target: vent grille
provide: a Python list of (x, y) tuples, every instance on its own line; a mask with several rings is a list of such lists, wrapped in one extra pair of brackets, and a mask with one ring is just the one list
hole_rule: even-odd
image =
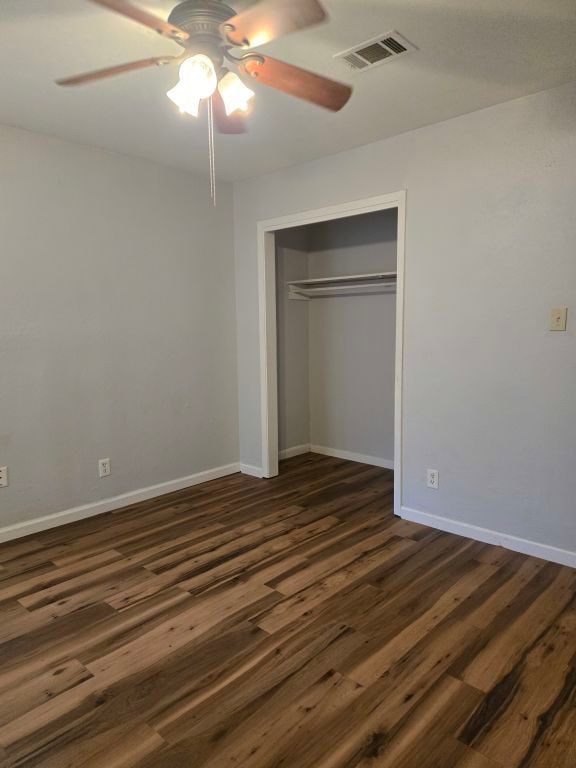
[(353, 53), (346, 55), (342, 57), (353, 69), (362, 69), (368, 67), (369, 63)]
[(333, 57), (341, 59), (353, 70), (366, 70), (385, 62), (394, 60), (403, 55), (417, 50), (415, 46), (408, 41), (395, 30), (381, 35), (371, 40), (366, 41), (345, 51), (338, 53)]
[(392, 55), (392, 53), (379, 42), (363, 48), (357, 52), (357, 56), (365, 60), (370, 64), (375, 64)]

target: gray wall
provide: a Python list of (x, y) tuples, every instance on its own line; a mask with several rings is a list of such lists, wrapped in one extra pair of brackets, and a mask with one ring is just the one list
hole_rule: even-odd
[[(576, 84), (571, 84), (280, 172), (235, 185), (235, 238), (242, 461), (255, 465), (261, 462), (259, 396), (258, 321), (256, 223), (261, 220), (404, 189), (408, 192), (407, 219), (402, 503), (409, 507), (576, 551), (576, 471), (576, 326), (572, 317), (567, 335), (547, 332), (549, 308), (560, 305), (576, 306), (576, 279), (574, 195), (576, 179)], [(440, 490), (426, 489), (427, 467), (440, 470)]]
[(304, 227), (278, 231), (276, 235), (277, 332), (278, 388), (278, 441), (280, 450), (310, 443), (309, 382), (309, 359), (308, 355), (309, 339), (308, 302), (289, 300), (285, 282), (292, 280), (306, 279), (308, 275), (308, 229)]
[[(315, 445), (367, 455), (390, 463), (394, 462), (395, 294), (359, 295), (315, 299), (309, 302), (310, 340), (309, 344), (310, 404), (310, 442)], [(388, 210), (310, 226), (309, 257), (309, 277), (396, 270), (397, 210)]]
[[(0, 216), (2, 277), (0, 281), (0, 465), (10, 465), (10, 487), (0, 490), (0, 527), (237, 461), (237, 410), (231, 190), (221, 183), (217, 210), (210, 207), (206, 180), (153, 164), (4, 127), (0, 131)], [(110, 456), (114, 474), (100, 481), (97, 472), (97, 458)]]

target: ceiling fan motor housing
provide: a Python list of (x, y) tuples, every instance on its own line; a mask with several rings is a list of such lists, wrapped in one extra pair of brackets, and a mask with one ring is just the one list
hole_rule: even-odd
[(221, 65), (223, 60), (222, 46), (223, 42), (220, 32), (220, 26), (237, 13), (234, 10), (219, 0), (186, 0), (174, 8), (170, 14), (168, 21), (189, 33), (189, 39), (177, 42), (184, 47), (194, 53), (203, 53), (207, 55), (213, 60), (215, 65)]

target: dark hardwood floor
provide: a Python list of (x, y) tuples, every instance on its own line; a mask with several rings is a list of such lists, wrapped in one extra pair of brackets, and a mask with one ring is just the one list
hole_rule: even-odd
[(398, 520), (392, 516), (392, 472), (311, 454), (286, 461), (278, 478), (266, 481), (238, 475), (0, 546), (0, 765), (48, 768), (225, 768), (340, 768), (574, 768), (576, 764), (576, 571)]

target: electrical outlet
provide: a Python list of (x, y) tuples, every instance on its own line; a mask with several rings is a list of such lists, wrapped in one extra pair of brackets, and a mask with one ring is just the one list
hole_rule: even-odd
[(111, 475), (111, 463), (109, 458), (98, 459), (99, 477), (102, 478)]
[(567, 329), (567, 307), (559, 307), (551, 310), (549, 331), (556, 331), (565, 332)]
[(427, 469), (427, 487), (433, 489), (438, 489), (439, 485), (439, 474), (438, 470), (434, 469)]
[(6, 466), (2, 466), (4, 467), (0, 467), (0, 488), (5, 487), (7, 487), (9, 483), (8, 480), (8, 467)]

